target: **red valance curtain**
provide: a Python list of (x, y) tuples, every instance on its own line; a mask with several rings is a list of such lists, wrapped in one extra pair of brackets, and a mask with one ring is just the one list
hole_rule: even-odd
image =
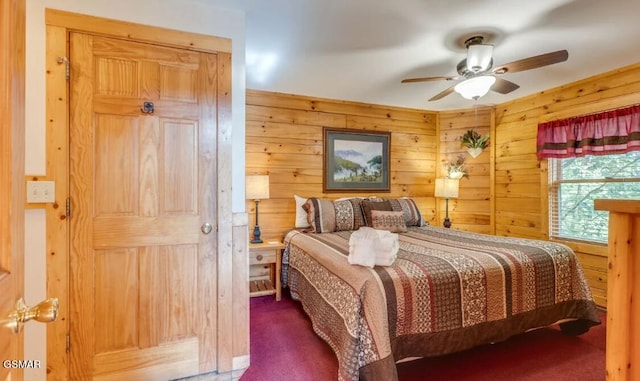
[(624, 153), (640, 149), (640, 104), (626, 108), (609, 111), (538, 124), (537, 145), (537, 155), (539, 159), (552, 157), (559, 158), (578, 157), (588, 155), (601, 155), (619, 153)]

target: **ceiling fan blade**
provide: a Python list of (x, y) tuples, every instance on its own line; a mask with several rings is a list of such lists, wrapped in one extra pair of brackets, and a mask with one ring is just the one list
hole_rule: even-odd
[(496, 77), (496, 82), (492, 85), (491, 90), (501, 94), (506, 94), (511, 92), (519, 88), (520, 86), (510, 81), (506, 80), (505, 79)]
[(450, 94), (454, 91), (454, 86), (452, 86), (430, 98), (428, 101), (435, 101), (440, 99)]
[(568, 58), (568, 50), (559, 50), (561, 51), (556, 51), (511, 62), (497, 67), (492, 70), (496, 74), (512, 73), (529, 70), (566, 61)]
[(416, 78), (404, 79), (400, 82), (403, 83), (425, 82), (434, 81), (445, 80), (449, 81), (450, 80), (455, 80), (459, 78), (460, 77), (444, 76), (439, 76), (437, 77), (432, 77)]

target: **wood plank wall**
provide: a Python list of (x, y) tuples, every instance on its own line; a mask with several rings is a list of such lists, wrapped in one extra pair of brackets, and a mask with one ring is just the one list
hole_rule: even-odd
[[(452, 223), (452, 227), (457, 229), (489, 234), (493, 233), (492, 213), (493, 205), (492, 199), (493, 185), (492, 153), (493, 137), (493, 107), (476, 106), (477, 108), (454, 111), (440, 112), (439, 117), (439, 161), (437, 177), (447, 177), (446, 164), (457, 159), (458, 155), (463, 155), (468, 177), (463, 177), (459, 183), (459, 198), (449, 200), (449, 213)], [(490, 146), (475, 158), (468, 154), (465, 147), (460, 146), (460, 137), (469, 129), (473, 129), (482, 135), (490, 133)], [(438, 209), (442, 217), (445, 213), (445, 201), (438, 199)]]
[[(450, 215), (454, 228), (506, 236), (540, 239), (548, 239), (547, 182), (547, 163), (536, 158), (536, 136), (538, 122), (603, 111), (640, 103), (640, 63), (495, 106), (479, 108), (477, 116), (474, 109), (439, 112), (398, 108), (248, 90), (247, 95), (247, 124), (246, 173), (271, 174), (271, 198), (260, 203), (260, 224), (265, 238), (280, 238), (293, 224), (295, 211), (294, 194), (332, 198), (344, 197), (350, 194), (322, 194), (322, 126), (392, 131), (392, 192), (380, 195), (393, 197), (410, 196), (415, 198), (430, 224), (441, 226), (444, 215), (444, 200), (433, 199), (433, 179), (444, 176), (444, 164), (465, 150), (459, 145), (459, 137), (468, 129), (474, 127), (481, 133), (491, 133), (491, 146), (476, 159), (466, 155), (469, 177), (460, 181), (460, 198), (450, 201)], [(598, 305), (606, 306), (607, 265), (607, 246), (565, 242), (576, 251)], [(254, 223), (255, 213), (253, 202), (247, 201), (251, 227)]]
[[(547, 160), (538, 161), (536, 157), (536, 142), (537, 126), (539, 122), (598, 112), (640, 103), (640, 64), (636, 64), (499, 105), (496, 109), (495, 160), (495, 228), (498, 235), (544, 239), (548, 239), (547, 180)], [(590, 245), (567, 242), (577, 253), (591, 287), (597, 304), (606, 306), (607, 264), (607, 250), (605, 246)]]
[[(437, 147), (436, 129), (437, 113), (413, 109), (399, 108), (251, 90), (247, 90), (246, 101), (246, 174), (270, 174), (270, 198), (259, 203), (259, 221), (263, 239), (281, 239), (288, 230), (294, 227), (295, 215), (294, 194), (306, 197), (338, 198), (357, 195), (364, 196), (398, 197), (407, 196), (414, 198), (420, 209), (430, 223), (435, 221), (435, 203), (433, 197)], [(391, 190), (387, 193), (323, 193), (322, 180), (323, 158), (323, 127), (391, 132), (390, 162), (391, 176)], [(250, 229), (255, 223), (255, 203), (247, 199), (246, 210), (250, 213), (249, 222)]]

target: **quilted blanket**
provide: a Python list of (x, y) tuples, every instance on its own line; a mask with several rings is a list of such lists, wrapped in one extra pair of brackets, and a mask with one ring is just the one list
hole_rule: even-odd
[(315, 332), (329, 344), (337, 355), (339, 365), (338, 380), (397, 380), (396, 361), (409, 357), (435, 356), (464, 350), (477, 345), (501, 341), (528, 330), (560, 322), (564, 332), (581, 333), (600, 322), (588, 285), (574, 253), (567, 246), (546, 241), (501, 237), (434, 227), (415, 227), (400, 235), (400, 249), (392, 266), (368, 268), (349, 264), (347, 260), (351, 231), (317, 234), (292, 231), (287, 234), (283, 276), (294, 298), (300, 301), (311, 320)]

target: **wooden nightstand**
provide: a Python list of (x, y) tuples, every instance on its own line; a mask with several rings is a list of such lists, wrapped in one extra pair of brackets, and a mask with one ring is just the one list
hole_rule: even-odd
[[(284, 244), (277, 241), (263, 242), (265, 243), (255, 244), (249, 243), (249, 254), (250, 276), (249, 281), (250, 297), (276, 294), (276, 301), (280, 301), (281, 297), (281, 276), (280, 276), (282, 260), (282, 251), (284, 248)], [(268, 273), (261, 272), (264, 269), (268, 269)]]

